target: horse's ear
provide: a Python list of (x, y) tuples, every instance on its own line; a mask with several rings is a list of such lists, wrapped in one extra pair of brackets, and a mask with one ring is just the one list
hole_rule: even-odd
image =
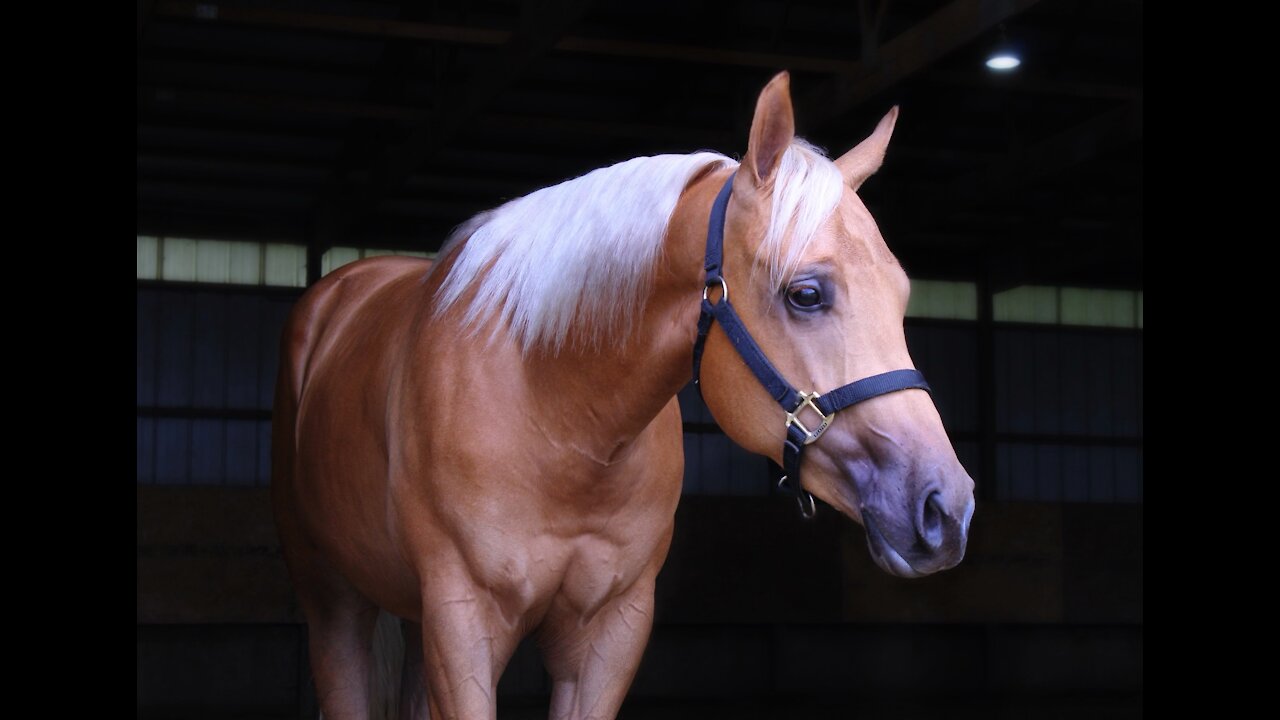
[(741, 165), (747, 168), (751, 178), (757, 187), (768, 185), (773, 181), (782, 157), (794, 138), (795, 132), (794, 116), (789, 87), (789, 72), (783, 71), (774, 76), (763, 89), (758, 99), (750, 131), (748, 149)]
[(837, 167), (850, 187), (856, 191), (865, 181), (879, 169), (883, 162), (888, 144), (893, 132), (900, 109), (895, 105), (880, 121), (870, 136), (835, 161)]

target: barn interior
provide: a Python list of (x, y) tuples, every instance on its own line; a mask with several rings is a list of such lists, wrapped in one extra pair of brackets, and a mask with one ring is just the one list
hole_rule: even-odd
[[(137, 711), (140, 718), (317, 717), (303, 625), (279, 552), (268, 501), (270, 421), (280, 330), (290, 308), (307, 286), (348, 261), (381, 254), (433, 255), (457, 224), (506, 200), (630, 157), (711, 149), (740, 156), (759, 89), (779, 70), (790, 71), (799, 134), (836, 156), (862, 139), (893, 104), (902, 110), (885, 166), (860, 192), (914, 284), (905, 326), (913, 359), (926, 376), (958, 455), (977, 482), (978, 507), (967, 557), (955, 570), (921, 580), (892, 579), (872, 564), (860, 527), (825, 507), (809, 522), (775, 486), (778, 469), (732, 445), (691, 390), (682, 391), (687, 471), (671, 555), (659, 579), (655, 630), (622, 718), (719, 717), (1137, 717), (1143, 710), (1143, 541), (1142, 2), (1138, 0), (677, 0), (278, 1), (222, 3), (139, 0), (137, 14)], [(550, 685), (533, 646), (521, 646), (499, 685), (500, 717), (544, 717)], [(999, 52), (1018, 57), (1015, 69), (988, 67)]]

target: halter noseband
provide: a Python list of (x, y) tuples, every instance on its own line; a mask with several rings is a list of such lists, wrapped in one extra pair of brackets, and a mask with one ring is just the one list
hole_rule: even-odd
[[(786, 413), (786, 437), (783, 450), (783, 475), (778, 486), (795, 494), (802, 517), (811, 518), (816, 512), (815, 500), (801, 485), (800, 470), (804, 447), (817, 440), (830, 425), (836, 412), (878, 396), (907, 389), (931, 391), (922, 374), (913, 368), (885, 372), (850, 383), (824, 394), (798, 391), (789, 384), (771, 363), (757, 344), (729, 301), (728, 284), (722, 272), (724, 227), (734, 175), (730, 175), (712, 206), (708, 228), (705, 265), (706, 276), (697, 337), (693, 354), (693, 378), (700, 391), (700, 366), (706, 340), (714, 322), (718, 321), (733, 346), (760, 383)], [(806, 407), (821, 415), (821, 422), (811, 430), (797, 417)], [(707, 292), (717, 285), (722, 289), (719, 302), (712, 303)]]

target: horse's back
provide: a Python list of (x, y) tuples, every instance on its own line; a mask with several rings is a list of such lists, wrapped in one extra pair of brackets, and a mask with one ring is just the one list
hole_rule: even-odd
[(287, 389), (295, 402), (301, 399), (305, 383), (314, 365), (332, 359), (323, 352), (349, 339), (349, 334), (362, 332), (361, 324), (371, 321), (381, 325), (411, 316), (410, 308), (397, 308), (389, 304), (398, 296), (413, 293), (431, 266), (432, 261), (400, 256), (386, 256), (366, 259), (343, 266), (321, 279), (304, 294), (292, 311), (286, 325), (281, 356), (282, 369), (288, 369), (291, 381)]

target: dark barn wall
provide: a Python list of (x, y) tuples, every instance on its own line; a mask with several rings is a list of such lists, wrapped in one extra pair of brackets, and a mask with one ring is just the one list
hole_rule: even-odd
[[(777, 498), (690, 496), (681, 502), (672, 552), (659, 580), (657, 626), (623, 717), (776, 717), (782, 710), (808, 717), (846, 715), (852, 706), (873, 717), (923, 716), (1012, 717), (1057, 712), (1121, 717), (1141, 708), (1142, 680), (1142, 510), (1141, 505), (982, 503), (974, 523), (969, 556), (957, 570), (915, 582), (890, 578), (871, 564), (860, 528), (828, 511), (806, 524)], [(313, 707), (305, 657), (305, 637), (276, 543), (265, 489), (216, 487), (138, 487), (138, 709), (141, 717), (297, 716)], [(550, 690), (535, 653), (526, 644), (513, 660), (502, 683), (503, 717), (539, 717)]]
[(270, 419), (281, 330), (298, 293), (238, 289), (153, 287), (139, 288), (137, 299), (137, 483), (142, 484), (201, 484), (268, 485), (270, 472)]
[[(999, 324), (986, 333), (981, 323), (909, 320), (908, 334), (914, 359), (938, 389), (935, 398), (963, 462), (979, 481), (979, 507), (967, 560), (956, 570), (919, 581), (894, 580), (870, 564), (861, 528), (825, 509), (814, 522), (800, 522), (791, 503), (770, 491), (775, 471), (719, 434), (694, 392), (681, 393), (686, 423), (686, 495), (678, 512), (676, 541), (659, 583), (658, 625), (623, 717), (772, 717), (785, 711), (813, 717), (847, 715), (850, 706), (872, 716), (1020, 716), (1030, 712), (1125, 716), (1142, 706), (1142, 332)], [(302, 626), (283, 570), (267, 505), (269, 417), (280, 327), (298, 292), (140, 283), (138, 291), (138, 709), (141, 717), (299, 716), (313, 710)], [(539, 717), (549, 691), (535, 653), (523, 646), (503, 680), (504, 716)], [(989, 368), (981, 363), (983, 336), (992, 338)], [(982, 394), (984, 376), (994, 392)]]

